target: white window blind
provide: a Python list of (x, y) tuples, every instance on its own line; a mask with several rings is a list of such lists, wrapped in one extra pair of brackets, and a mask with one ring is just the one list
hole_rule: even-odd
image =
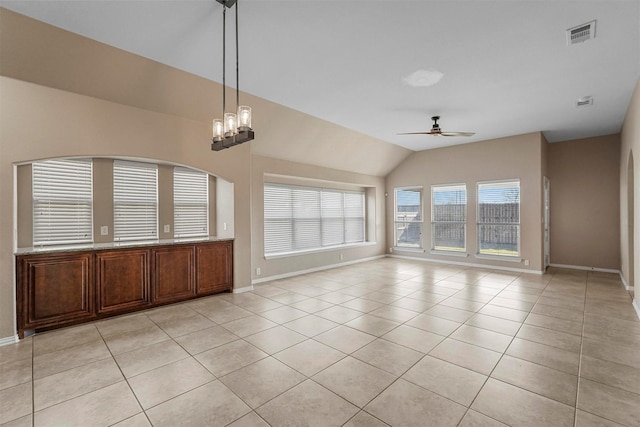
[(199, 237), (208, 235), (209, 202), (208, 189), (208, 176), (206, 173), (182, 167), (175, 167), (173, 175), (174, 219), (174, 237)]
[(509, 181), (478, 183), (478, 253), (486, 255), (509, 256), (519, 256), (520, 252), (520, 180)]
[(365, 196), (363, 192), (343, 192), (344, 198), (345, 235), (345, 243), (349, 244), (352, 243), (365, 242)]
[(92, 163), (90, 159), (75, 159), (73, 160), (54, 160), (32, 163), (33, 201), (33, 245), (52, 245), (93, 242), (92, 221)]
[(115, 160), (113, 170), (114, 181), (113, 185), (114, 201), (114, 241), (157, 239), (157, 165), (137, 162)]
[(422, 213), (422, 187), (415, 187), (413, 188), (399, 188), (395, 189), (395, 207), (394, 232), (395, 246), (422, 249), (422, 228), (423, 224)]
[(264, 183), (264, 242), (266, 255), (291, 253), (334, 246), (363, 242), (365, 233), (365, 222), (364, 193), (338, 190)]
[(466, 208), (467, 202), (466, 185), (462, 184), (460, 185), (444, 185), (432, 186), (432, 210), (431, 214), (432, 236), (432, 249), (444, 251), (464, 252), (466, 249)]

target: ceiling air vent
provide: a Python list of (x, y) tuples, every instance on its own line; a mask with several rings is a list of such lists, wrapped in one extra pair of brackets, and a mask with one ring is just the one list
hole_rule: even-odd
[(575, 103), (576, 107), (583, 107), (593, 105), (593, 98), (590, 96), (583, 96), (585, 97), (578, 98)]
[(567, 44), (570, 45), (581, 43), (594, 38), (595, 36), (595, 32), (596, 20), (571, 28), (567, 30)]

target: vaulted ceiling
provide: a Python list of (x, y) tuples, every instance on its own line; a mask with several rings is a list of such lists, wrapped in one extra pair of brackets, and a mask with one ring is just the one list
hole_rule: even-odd
[[(470, 1), (392, 0), (239, 0), (241, 90), (387, 142), (417, 151), (431, 148), (539, 131), (551, 142), (615, 133), (620, 131), (634, 85), (640, 76), (640, 1), (512, 1), (502, 0)], [(3, 7), (102, 42), (221, 83), (222, 5), (214, 0), (28, 1), (0, 0)], [(431, 127), (431, 115), (441, 115), (442, 130), (475, 132), (475, 136), (446, 138), (421, 135), (396, 135), (402, 132), (425, 131)], [(596, 20), (594, 39), (568, 46), (565, 30)], [(428, 71), (426, 78), (439, 81), (424, 87), (424, 79), (407, 83), (414, 71)], [(577, 99), (591, 95), (594, 105), (576, 108)], [(227, 84), (235, 86), (234, 68), (227, 69)], [(227, 17), (232, 22), (235, 6)]]

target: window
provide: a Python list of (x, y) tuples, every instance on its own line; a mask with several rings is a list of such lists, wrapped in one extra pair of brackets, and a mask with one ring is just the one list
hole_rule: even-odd
[(174, 237), (199, 237), (208, 235), (208, 227), (209, 209), (208, 202), (209, 198), (208, 193), (208, 174), (183, 167), (175, 167), (173, 177), (174, 217)]
[(157, 239), (157, 165), (137, 162), (115, 160), (113, 170), (114, 181), (113, 185), (114, 203), (114, 241)]
[(520, 253), (520, 180), (510, 181), (478, 183), (478, 254), (517, 257)]
[(394, 234), (395, 246), (400, 247), (422, 249), (422, 228), (423, 224), (422, 215), (422, 187), (416, 187), (414, 188), (399, 188), (395, 189), (395, 203)]
[(365, 231), (365, 223), (364, 192), (359, 192), (265, 183), (264, 188), (264, 235), (265, 255), (283, 254), (363, 242)]
[(90, 159), (77, 159), (73, 160), (54, 160), (32, 163), (33, 201), (33, 245), (52, 245), (93, 242), (92, 209), (92, 163)]
[(432, 194), (432, 210), (431, 214), (432, 236), (432, 250), (443, 251), (466, 252), (466, 206), (467, 202), (466, 189), (466, 185), (461, 185), (446, 185), (432, 186), (431, 190)]

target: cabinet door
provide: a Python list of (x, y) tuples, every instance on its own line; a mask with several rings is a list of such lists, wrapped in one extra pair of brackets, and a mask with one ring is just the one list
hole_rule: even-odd
[(193, 246), (171, 246), (152, 249), (153, 259), (153, 273), (152, 278), (153, 298), (153, 302), (170, 302), (177, 301), (195, 296), (195, 282), (194, 277), (195, 259)]
[(31, 255), (18, 257), (18, 327), (21, 334), (24, 329), (47, 327), (84, 320), (89, 320), (95, 317), (92, 253), (72, 253), (68, 254)]
[(150, 271), (149, 260), (149, 249), (122, 250), (98, 252), (96, 256), (96, 266), (98, 301), (98, 310), (99, 314), (126, 311), (149, 304), (149, 275)]
[(197, 289), (198, 295), (202, 295), (231, 290), (233, 286), (233, 250), (232, 242), (228, 241), (197, 245), (197, 262), (196, 266), (197, 276)]

